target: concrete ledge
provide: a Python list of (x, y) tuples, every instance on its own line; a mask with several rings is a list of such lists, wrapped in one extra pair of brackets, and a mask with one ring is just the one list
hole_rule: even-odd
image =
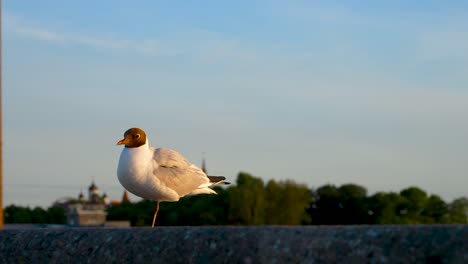
[(111, 229), (106, 228), (86, 229), (76, 228), (54, 229), (6, 230), (0, 231), (0, 263), (7, 263), (225, 263), (468, 263), (468, 225), (451, 225), (449, 226), (345, 226), (323, 227), (171, 227)]

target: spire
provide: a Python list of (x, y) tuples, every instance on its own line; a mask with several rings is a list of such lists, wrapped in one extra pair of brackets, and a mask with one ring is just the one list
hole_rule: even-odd
[(95, 184), (94, 180), (93, 178), (91, 185), (89, 187), (89, 191), (93, 191), (98, 189), (96, 185)]
[(121, 203), (124, 204), (129, 204), (131, 203), (129, 199), (127, 191), (125, 190), (123, 194), (122, 200)]
[(204, 155), (204, 153), (201, 155), (203, 155), (202, 160), (202, 170), (207, 176), (208, 174), (206, 167), (206, 163)]
[(85, 200), (82, 188), (79, 194), (78, 199), (81, 203), (82, 202)]
[(99, 192), (99, 190), (94, 181), (94, 179), (93, 179), (91, 184), (88, 189), (88, 197), (89, 201), (93, 201), (95, 196), (98, 196)]

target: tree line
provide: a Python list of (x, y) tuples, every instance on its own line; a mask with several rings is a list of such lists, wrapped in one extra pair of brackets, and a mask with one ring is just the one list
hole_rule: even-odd
[[(293, 181), (277, 181), (271, 180), (266, 183), (260, 178), (251, 175), (247, 173), (239, 173), (235, 185), (225, 188), (218, 187), (214, 188), (218, 195), (201, 195), (185, 197), (178, 202), (162, 202), (157, 220), (157, 226), (224, 225), (339, 225), (362, 224), (468, 224), (468, 199), (464, 197), (456, 199), (448, 204), (438, 196), (433, 194), (429, 195), (418, 187), (410, 187), (402, 190), (398, 193), (392, 192), (379, 192), (369, 196), (365, 187), (354, 184), (346, 184), (338, 186), (328, 184), (313, 190), (302, 184), (298, 184)], [(5, 223), (52, 223), (65, 224), (65, 216), (62, 209), (52, 207), (46, 210), (37, 207), (33, 209), (11, 205), (5, 208)], [(155, 205), (154, 201), (143, 200), (138, 203), (114, 205), (107, 209), (107, 220), (129, 220), (132, 226), (147, 226), (151, 224)]]
[(4, 223), (9, 224), (66, 224), (66, 218), (64, 210), (62, 208), (52, 207), (45, 209), (38, 207), (33, 208), (13, 205), (10, 205), (4, 208)]
[[(386, 224), (468, 224), (468, 199), (463, 197), (447, 203), (437, 195), (429, 195), (418, 187), (409, 187), (397, 193), (391, 192), (379, 192), (369, 196), (365, 188), (355, 184), (345, 184), (338, 187), (333, 185), (325, 185), (313, 190), (289, 180), (279, 181), (270, 180), (265, 184), (262, 179), (246, 173), (240, 173), (236, 181), (236, 185), (226, 188), (215, 187), (218, 195), (202, 195), (183, 198), (178, 202), (174, 203), (168, 202), (161, 204), (156, 224), (161, 226), (172, 225), (312, 225)], [(155, 202), (144, 200), (135, 204), (123, 204), (108, 208), (108, 220), (130, 220), (133, 226), (147, 226), (151, 224)]]

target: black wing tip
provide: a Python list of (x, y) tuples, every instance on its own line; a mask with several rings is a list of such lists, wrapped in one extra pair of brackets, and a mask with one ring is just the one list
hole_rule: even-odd
[(215, 183), (223, 182), (226, 185), (230, 184), (230, 182), (225, 182), (223, 181), (227, 178), (223, 176), (208, 176), (208, 177), (210, 181), (210, 182)]

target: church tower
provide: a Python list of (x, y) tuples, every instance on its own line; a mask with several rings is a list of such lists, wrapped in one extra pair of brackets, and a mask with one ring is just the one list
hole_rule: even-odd
[(81, 203), (85, 202), (85, 198), (82, 189), (81, 192), (79, 194), (78, 198), (79, 202), (83, 202)]
[(90, 186), (88, 190), (89, 200), (92, 201), (94, 197), (98, 196), (99, 190), (97, 186), (95, 184), (94, 180), (93, 180), (91, 185)]

